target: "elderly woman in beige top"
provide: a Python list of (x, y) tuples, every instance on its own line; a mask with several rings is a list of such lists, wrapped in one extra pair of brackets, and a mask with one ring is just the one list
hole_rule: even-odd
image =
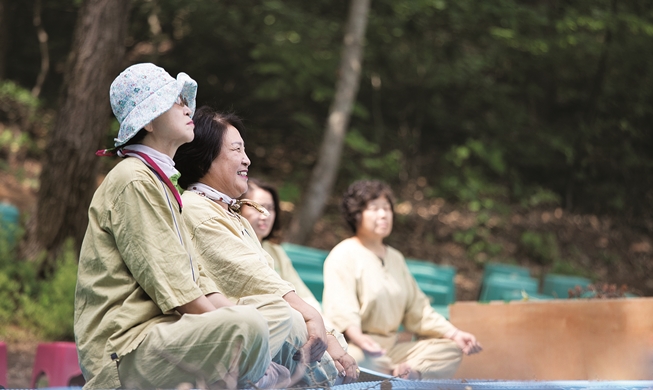
[[(481, 347), (473, 335), (459, 330), (434, 310), (410, 273), (401, 253), (382, 242), (392, 231), (393, 213), (393, 199), (390, 187), (378, 181), (359, 181), (352, 184), (345, 194), (342, 205), (345, 218), (355, 234), (334, 247), (325, 261), (324, 270), (325, 284), (323, 298), (324, 313), (346, 337), (349, 343), (348, 351), (363, 367), (410, 379), (451, 378), (462, 360), (462, 353), (471, 354), (481, 351)], [(400, 325), (417, 336), (417, 341), (400, 342), (397, 337)]]
[[(293, 332), (282, 350), (273, 359), (288, 368), (307, 385), (331, 386), (336, 382), (338, 374), (346, 383), (357, 378), (357, 364), (343, 349), (334, 336), (327, 333), (321, 314), (297, 295), (294, 286), (280, 278), (273, 268), (273, 260), (262, 248), (249, 222), (238, 213), (243, 202), (254, 206), (262, 212), (268, 212), (252, 202), (238, 201), (237, 198), (247, 190), (249, 160), (241, 134), (244, 128), (239, 118), (234, 115), (216, 112), (205, 106), (194, 115), (195, 129), (195, 139), (178, 150), (175, 156), (176, 165), (181, 174), (180, 185), (186, 189), (182, 197), (184, 202), (184, 222), (189, 231), (198, 258), (222, 293), (234, 300), (253, 295), (268, 294), (283, 298), (294, 310)], [(300, 359), (307, 362), (308, 366), (296, 364)], [(296, 367), (306, 367), (304, 374)], [(266, 317), (271, 322), (274, 318)]]
[(281, 228), (279, 219), (280, 209), (280, 203), (278, 193), (274, 187), (260, 180), (249, 178), (248, 183), (248, 190), (242, 197), (253, 201), (264, 207), (270, 213), (264, 214), (250, 206), (243, 205), (241, 213), (250, 223), (263, 248), (274, 259), (274, 269), (280, 275), (282, 279), (293, 284), (296, 292), (303, 300), (321, 312), (321, 306), (319, 302), (302, 280), (282, 246), (271, 240), (278, 240)]

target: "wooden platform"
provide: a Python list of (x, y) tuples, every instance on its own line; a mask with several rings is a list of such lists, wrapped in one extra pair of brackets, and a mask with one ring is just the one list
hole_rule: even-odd
[(450, 320), (456, 327), (474, 334), (483, 345), (484, 351), (477, 355), (465, 356), (455, 378), (478, 379), (555, 381), (561, 380), (653, 380), (653, 298), (634, 298), (630, 299), (585, 300), (562, 300), (523, 302), (522, 301), (481, 303), (477, 302), (459, 302), (450, 306)]

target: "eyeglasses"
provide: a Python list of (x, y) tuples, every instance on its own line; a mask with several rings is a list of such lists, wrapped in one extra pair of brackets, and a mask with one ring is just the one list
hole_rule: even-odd
[(188, 103), (186, 99), (180, 95), (180, 97), (179, 95), (175, 101), (175, 105), (176, 104), (183, 106), (188, 106)]

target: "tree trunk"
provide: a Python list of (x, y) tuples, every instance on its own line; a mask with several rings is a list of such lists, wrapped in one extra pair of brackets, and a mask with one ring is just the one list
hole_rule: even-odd
[(41, 273), (54, 269), (53, 261), (65, 240), (70, 237), (74, 238), (76, 250), (80, 246), (87, 223), (87, 210), (95, 188), (98, 160), (94, 153), (101, 146), (109, 128), (111, 115), (109, 99), (110, 83), (120, 70), (124, 56), (130, 4), (130, 0), (86, 0), (81, 7), (76, 24), (71, 52), (68, 59), (58, 114), (53, 128), (50, 133), (43, 169), (41, 174), (36, 217), (36, 235), (28, 238), (30, 252), (46, 250), (49, 258), (41, 266)]
[(288, 238), (290, 242), (301, 244), (306, 242), (315, 223), (321, 216), (328, 198), (331, 193), (339, 166), (345, 137), (352, 109), (359, 86), (362, 65), (363, 43), (371, 0), (351, 0), (348, 19), (345, 31), (344, 42), (334, 100), (329, 113), (326, 129), (316, 164), (312, 172), (308, 188), (303, 197), (302, 205), (291, 221)]

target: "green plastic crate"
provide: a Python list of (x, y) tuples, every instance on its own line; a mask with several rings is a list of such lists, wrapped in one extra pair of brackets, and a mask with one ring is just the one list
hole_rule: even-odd
[(508, 293), (525, 291), (524, 292), (530, 295), (538, 293), (538, 280), (534, 278), (517, 275), (494, 274), (489, 276), (485, 281), (482, 288), (479, 300), (484, 301), (503, 300), (504, 294)]
[(447, 266), (439, 265), (425, 261), (411, 259), (407, 259), (406, 263), (411, 273), (420, 287), (423, 286), (439, 285), (447, 287), (449, 289), (446, 305), (455, 302), (456, 292), (455, 279), (456, 269), (451, 266)]
[(453, 302), (454, 298), (453, 296), (453, 292), (450, 287), (444, 285), (428, 284), (418, 284), (419, 287), (429, 299), (431, 305), (447, 305)]
[(318, 272), (322, 273), (324, 261), (329, 253), (322, 250), (309, 247), (286, 243), (283, 243), (282, 246), (290, 259), (294, 268), (301, 274), (303, 272)]
[(317, 300), (321, 303), (322, 301), (324, 286), (324, 279), (322, 273), (304, 273), (299, 275), (302, 280), (313, 294)]
[(552, 274), (547, 274), (544, 279), (543, 284), (542, 293), (561, 299), (565, 299), (569, 297), (568, 293), (570, 289), (575, 289), (577, 285), (583, 290), (591, 284), (591, 280), (583, 277)]
[(324, 250), (305, 246), (295, 244), (287, 243), (282, 243), (281, 245), (286, 252), (309, 258), (325, 260), (329, 252)]
[(509, 275), (509, 276), (513, 275), (526, 277), (530, 277), (530, 270), (526, 267), (516, 265), (500, 263), (494, 263), (493, 262), (485, 264), (484, 270), (483, 283), (485, 283), (486, 279), (495, 274)]

